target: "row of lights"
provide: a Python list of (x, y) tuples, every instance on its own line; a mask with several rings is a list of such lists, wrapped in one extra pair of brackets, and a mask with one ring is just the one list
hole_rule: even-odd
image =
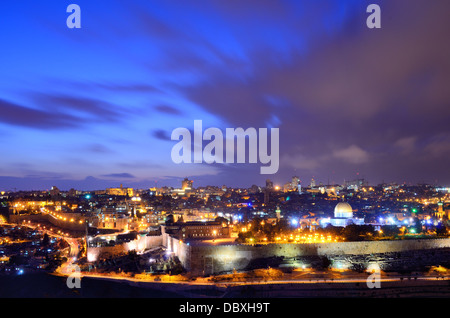
[(283, 238), (279, 237), (275, 237), (275, 241), (279, 242), (280, 241), (294, 241), (297, 243), (316, 243), (337, 242), (337, 238), (334, 238), (330, 235), (325, 236), (321, 234), (315, 233), (313, 236), (312, 234), (306, 235), (301, 235), (303, 236), (290, 234), (289, 237), (284, 236)]
[[(68, 219), (68, 218), (58, 214), (51, 212), (46, 211), (54, 217), (59, 219), (63, 221), (68, 221), (72, 223), (75, 222), (75, 219), (73, 218)], [(83, 224), (83, 220), (79, 220), (78, 222), (79, 224)]]
[[(69, 236), (69, 233), (65, 233), (60, 230), (56, 231), (56, 233), (60, 235), (64, 235)], [(51, 232), (53, 232), (53, 228), (46, 229), (46, 226), (42, 226), (42, 228), (43, 230), (47, 230)], [(40, 224), (37, 224), (37, 227), (40, 228), (41, 226)], [(32, 223), (30, 222), (32, 221), (28, 221), (28, 224)]]

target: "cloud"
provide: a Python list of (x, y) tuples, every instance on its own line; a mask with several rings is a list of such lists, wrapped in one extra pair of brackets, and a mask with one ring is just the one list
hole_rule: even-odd
[(38, 109), (34, 109), (0, 99), (0, 122), (5, 124), (23, 127), (46, 130), (54, 130), (72, 128), (80, 127), (80, 124), (74, 116), (57, 112), (50, 112)]
[(31, 93), (33, 101), (31, 104), (36, 104), (36, 107), (30, 107), (16, 103), (0, 99), (0, 122), (11, 125), (44, 130), (59, 130), (83, 127), (86, 123), (92, 123), (105, 122), (109, 123), (114, 122), (116, 123), (124, 119), (123, 112), (120, 107), (103, 101), (82, 97), (63, 95), (48, 95)]
[[(110, 180), (101, 179), (90, 176), (83, 179), (59, 178), (48, 178), (26, 177), (22, 177), (0, 176), (0, 188), (2, 191), (29, 190), (47, 190), (54, 186), (58, 187), (61, 190), (66, 191), (72, 188), (87, 191), (98, 190), (118, 186), (117, 180), (109, 179)], [(125, 186), (129, 186), (137, 188), (145, 188), (154, 183), (155, 182), (144, 181), (139, 182), (127, 182)]]
[[(31, 95), (33, 105), (0, 100), (0, 123), (43, 130), (67, 130), (73, 128), (86, 128), (84, 136), (105, 135), (126, 140), (142, 140), (143, 134), (160, 140), (170, 141), (170, 125), (191, 127), (193, 116), (199, 113), (231, 127), (265, 127), (273, 125), (280, 128), (280, 177), (289, 177), (294, 169), (304, 170), (305, 175), (313, 170), (317, 180), (336, 170), (342, 180), (366, 162), (368, 179), (377, 178), (382, 173), (402, 180), (402, 175), (419, 176), (421, 166), (435, 176), (445, 174), (443, 167), (449, 148), (449, 125), (450, 44), (448, 37), (450, 3), (446, 0), (434, 0), (432, 6), (422, 1), (383, 1), (382, 12), (383, 26), (382, 30), (368, 30), (365, 24), (367, 4), (359, 0), (337, 1), (216, 1), (205, 5), (189, 1), (175, 5), (163, 3), (143, 3), (111, 4), (110, 15), (119, 20), (133, 19), (125, 24), (107, 25), (103, 16), (92, 27), (90, 33), (62, 41), (48, 34), (36, 39), (41, 43), (32, 55), (11, 36), (4, 47), (20, 54), (20, 60), (9, 53), (9, 59), (30, 69), (20, 80), (31, 74), (35, 90), (43, 93)], [(90, 138), (85, 149), (92, 158), (93, 153), (107, 153), (109, 148), (121, 155), (144, 153), (132, 143), (95, 145)], [(200, 166), (181, 166), (172, 171), (167, 165), (169, 152), (158, 151), (169, 144), (153, 141), (157, 148), (151, 164), (158, 164), (175, 174), (192, 174)], [(259, 180), (259, 176), (230, 164), (216, 169), (224, 173), (211, 181), (222, 183), (222, 176), (230, 180)], [(38, 149), (44, 149), (54, 141), (45, 138), (45, 143), (29, 135)], [(3, 68), (2, 76), (7, 82), (14, 68)], [(131, 168), (116, 165), (118, 169), (141, 175)], [(59, 134), (55, 139), (64, 138), (76, 140), (76, 136)], [(39, 81), (46, 76), (52, 76), (52, 84)], [(28, 97), (22, 84), (15, 89)], [(28, 27), (27, 36), (36, 34), (34, 28)], [(50, 67), (43, 75), (40, 64)], [(81, 48), (73, 50), (72, 40)], [(67, 77), (73, 79), (72, 85), (63, 79)], [(131, 161), (144, 161), (144, 157), (137, 157)], [(152, 121), (162, 119), (158, 127)], [(10, 129), (12, 138), (17, 131)]]
[(413, 136), (411, 137), (406, 137), (398, 139), (394, 144), (394, 148), (395, 147), (399, 149), (401, 153), (405, 154), (409, 154), (413, 152), (415, 149), (415, 144), (417, 140), (417, 137)]
[(97, 144), (97, 143), (95, 144), (91, 144), (85, 147), (84, 149), (90, 152), (102, 154), (102, 153), (106, 154), (107, 153), (111, 153), (115, 152), (106, 146), (101, 144)]
[(101, 175), (102, 177), (113, 178), (137, 178), (133, 175), (128, 173), (115, 173), (111, 174)]
[(432, 137), (425, 146), (423, 151), (425, 155), (430, 155), (431, 157), (438, 158), (448, 158), (450, 155), (450, 133), (446, 134), (440, 134)]
[(152, 136), (158, 139), (165, 141), (171, 141), (171, 137), (169, 133), (167, 131), (159, 129), (160, 130), (155, 130), (151, 132)]
[(141, 160), (139, 161), (133, 161), (118, 163), (118, 166), (129, 169), (144, 170), (156, 169), (161, 170), (165, 167), (161, 164), (148, 161)]
[(125, 112), (117, 105), (113, 105), (108, 102), (84, 97), (69, 95), (47, 95), (43, 94), (39, 96), (35, 96), (35, 100), (39, 105), (43, 105), (46, 108), (55, 111), (73, 114), (83, 122), (87, 121), (96, 123), (99, 122), (118, 122), (123, 120)]
[(354, 164), (358, 164), (365, 163), (369, 161), (369, 156), (368, 152), (355, 145), (352, 145), (347, 148), (342, 149), (338, 150), (335, 150), (332, 155), (336, 158), (341, 159), (346, 162)]
[(171, 106), (165, 105), (160, 105), (154, 108), (158, 111), (158, 112), (173, 115), (181, 115), (182, 113), (180, 110)]
[[(444, 88), (450, 81), (450, 64), (447, 57), (450, 52), (450, 46), (444, 31), (448, 29), (450, 21), (444, 15), (450, 7), (449, 2), (439, 1), (433, 7), (416, 4), (410, 7), (407, 2), (387, 2), (383, 7), (383, 29), (373, 32), (365, 27), (365, 10), (358, 12), (347, 10), (346, 18), (333, 26), (334, 30), (326, 35), (321, 27), (311, 28), (311, 39), (305, 43), (305, 51), (295, 50), (292, 38), (288, 37), (286, 45), (289, 58), (285, 59), (275, 44), (263, 49), (263, 41), (257, 44), (249, 38), (248, 44), (255, 45), (257, 49), (244, 51), (247, 56), (246, 63), (238, 75), (224, 68), (208, 68), (208, 80), (185, 88), (186, 96), (199, 105), (237, 126), (265, 127), (273, 114), (279, 119), (280, 135), (280, 148), (284, 165), (280, 172), (287, 176), (291, 168), (310, 170), (317, 169), (325, 176), (327, 170), (337, 171), (342, 175), (353, 173), (354, 165), (369, 163), (367, 176), (373, 180), (378, 178), (378, 168), (373, 158), (383, 156), (387, 163), (400, 172), (391, 175), (419, 175), (416, 165), (405, 165), (403, 154), (414, 152), (431, 165), (438, 163), (435, 159), (447, 153), (448, 143), (444, 137), (429, 142), (428, 147), (419, 148), (419, 140), (426, 136), (448, 132), (450, 90)], [(238, 21), (246, 16), (243, 11), (229, 7), (227, 13)], [(329, 11), (312, 10), (311, 19), (321, 17), (320, 22)], [(275, 96), (283, 101), (283, 107), (278, 107), (269, 101), (266, 96)], [(285, 17), (285, 23), (294, 24), (280, 7), (275, 11)], [(268, 18), (267, 23), (277, 32), (281, 27)], [(298, 35), (303, 37), (304, 33), (299, 26)], [(302, 148), (301, 153), (295, 150), (299, 144)], [(372, 155), (365, 149), (373, 149)], [(329, 149), (336, 149), (329, 154)]]
[(303, 155), (296, 154), (298, 155), (285, 155), (280, 159), (280, 163), (283, 167), (283, 165), (291, 167), (295, 169), (308, 170), (313, 170), (319, 167), (321, 163), (319, 159), (317, 158), (309, 158)]

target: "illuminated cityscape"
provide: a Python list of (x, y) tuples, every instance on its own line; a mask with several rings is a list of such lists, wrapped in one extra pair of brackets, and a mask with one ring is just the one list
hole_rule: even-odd
[[(122, 303), (96, 304), (103, 316), (105, 308), (160, 310), (167, 315), (190, 313), (213, 316), (217, 313), (279, 313), (277, 299), (296, 299), (285, 308), (299, 310), (329, 307), (333, 316), (345, 304), (312, 306), (309, 298), (446, 298), (450, 296), (450, 89), (449, 0), (277, 0), (69, 1), (2, 0), (0, 24), (0, 298), (20, 299), (16, 306), (6, 300), (4, 308), (54, 309), (53, 305), (21, 306), (23, 298), (120, 298), (154, 300), (141, 306)], [(77, 303), (65, 308), (88, 308)]]
[(384, 184), (372, 185), (361, 179), (343, 184), (302, 186), (299, 178), (294, 176), (295, 186), (289, 181), (283, 188), (268, 180), (264, 186), (253, 185), (249, 188), (232, 188), (224, 186), (195, 187), (195, 180), (182, 179), (179, 188), (168, 187), (141, 189), (120, 187), (94, 191), (75, 190), (61, 191), (56, 187), (43, 191), (1, 192), (0, 200), (2, 209), (1, 275), (11, 276), (35, 273), (48, 273), (70, 276), (69, 266), (78, 265), (83, 277), (104, 277), (135, 280), (148, 283), (166, 281), (174, 283), (207, 284), (233, 283), (239, 286), (260, 281), (270, 282), (275, 285), (283, 281), (304, 282), (319, 273), (336, 282), (364, 278), (370, 265), (376, 263), (383, 272), (383, 278), (401, 280), (412, 276), (416, 279), (447, 278), (446, 268), (450, 249), (450, 189), (426, 184), (412, 185)]

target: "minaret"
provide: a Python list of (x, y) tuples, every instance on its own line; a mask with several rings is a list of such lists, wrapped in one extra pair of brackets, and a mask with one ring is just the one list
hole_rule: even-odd
[(444, 215), (445, 214), (443, 208), (443, 203), (444, 202), (440, 201), (438, 203), (438, 210), (436, 214), (438, 218), (442, 218)]
[(280, 220), (281, 218), (281, 211), (278, 205), (276, 210), (276, 212), (275, 210), (277, 220)]
[(86, 259), (88, 254), (89, 248), (89, 222), (87, 218), (85, 218), (85, 253)]
[(269, 189), (265, 188), (264, 191), (264, 204), (267, 206), (269, 204), (270, 198), (270, 193)]

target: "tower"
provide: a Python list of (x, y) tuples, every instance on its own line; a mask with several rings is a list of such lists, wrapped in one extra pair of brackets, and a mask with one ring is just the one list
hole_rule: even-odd
[(264, 203), (265, 205), (269, 204), (270, 196), (270, 192), (267, 188), (265, 189), (264, 190)]
[(437, 210), (436, 215), (438, 218), (442, 218), (445, 214), (443, 207), (443, 203), (444, 202), (440, 201), (438, 203), (438, 212)]
[(293, 189), (297, 189), (297, 188), (300, 183), (300, 179), (296, 176), (294, 176), (293, 178), (292, 176), (291, 184), (291, 188)]
[(276, 211), (275, 210), (277, 220), (280, 220), (281, 218), (281, 211), (279, 207), (280, 206), (277, 206)]
[(182, 182), (182, 190), (191, 190), (193, 186), (193, 181), (188, 179), (189, 178), (185, 178)]

